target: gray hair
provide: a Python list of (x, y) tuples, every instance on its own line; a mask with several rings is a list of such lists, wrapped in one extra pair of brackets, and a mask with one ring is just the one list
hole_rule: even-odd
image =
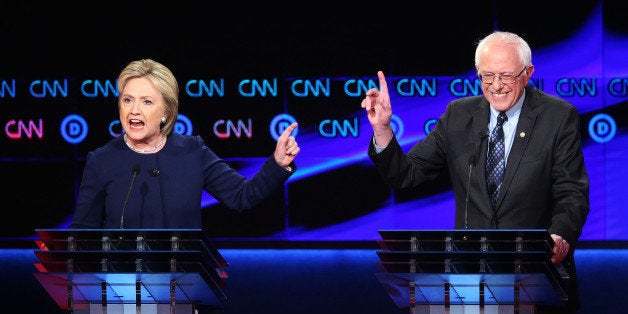
[(516, 34), (509, 32), (499, 31), (495, 31), (482, 39), (478, 42), (477, 47), (475, 53), (475, 66), (479, 68), (480, 56), (482, 52), (489, 42), (501, 42), (501, 43), (514, 45), (517, 49), (519, 57), (521, 64), (527, 67), (532, 65), (532, 58), (531, 49), (527, 42), (523, 38)]

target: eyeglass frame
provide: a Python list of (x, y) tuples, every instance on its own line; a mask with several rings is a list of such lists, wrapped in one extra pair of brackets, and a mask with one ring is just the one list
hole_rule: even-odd
[[(524, 71), (528, 68), (528, 66), (524, 66), (522, 70), (516, 75), (500, 74), (496, 74), (492, 73), (490, 74), (492, 78), (490, 82), (485, 81), (483, 76), (488, 74), (478, 74), (478, 76), (481, 82), (485, 84), (492, 84), (495, 82), (495, 78), (498, 76), (503, 85), (504, 84), (512, 84), (516, 82), (517, 81), (516, 79), (522, 75)], [(511, 79), (512, 79), (512, 82), (504, 82), (504, 77)]]

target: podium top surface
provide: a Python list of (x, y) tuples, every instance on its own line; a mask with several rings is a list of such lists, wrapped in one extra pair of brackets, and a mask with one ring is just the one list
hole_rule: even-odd
[(478, 240), (485, 238), (488, 240), (504, 240), (513, 241), (519, 238), (525, 241), (541, 241), (552, 240), (546, 229), (454, 229), (452, 230), (377, 230), (383, 240), (407, 240), (413, 237), (425, 240), (434, 240), (441, 241), (448, 237), (452, 238), (452, 240)]
[(228, 266), (227, 262), (213, 245), (202, 229), (35, 229), (40, 240), (35, 241), (40, 249), (37, 253), (38, 257), (43, 258), (42, 262), (48, 262), (64, 260), (70, 257), (78, 258), (77, 262), (84, 258), (93, 259), (93, 255), (98, 255), (114, 260), (127, 259), (133, 256), (154, 259), (161, 256), (167, 256), (183, 258), (191, 255), (208, 265), (209, 268), (223, 268)]
[(86, 239), (92, 238), (95, 239), (99, 239), (103, 236), (116, 237), (135, 237), (139, 236), (151, 238), (169, 238), (172, 236), (177, 236), (183, 238), (193, 238), (198, 239), (206, 237), (201, 229), (35, 229), (35, 231), (42, 240), (67, 238), (69, 236), (79, 237)]
[(381, 249), (388, 251), (434, 251), (452, 251), (456, 252), (465, 251), (536, 251), (550, 253), (553, 245), (553, 240), (548, 232), (543, 229), (519, 229), (515, 230), (505, 229), (455, 229), (453, 230), (378, 230), (382, 238), (377, 241)]

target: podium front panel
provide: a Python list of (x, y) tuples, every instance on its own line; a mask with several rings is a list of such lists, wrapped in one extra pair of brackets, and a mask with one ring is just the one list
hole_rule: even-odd
[[(226, 296), (217, 294), (205, 281), (199, 274), (189, 273), (148, 273), (144, 274), (128, 273), (75, 273), (70, 276), (65, 273), (38, 273), (34, 275), (61, 309), (68, 309), (68, 284), (72, 285), (72, 300), (76, 303), (102, 303), (103, 299), (102, 283), (105, 282), (106, 292), (106, 304), (136, 303), (136, 281), (141, 282), (141, 304), (169, 304), (173, 296), (176, 303), (189, 304), (200, 304), (216, 306), (222, 306)], [(171, 281), (174, 288), (171, 292)]]
[(85, 304), (173, 304), (206, 305), (221, 309), (227, 299), (223, 279), (227, 277), (225, 269), (228, 264), (200, 229), (42, 229), (36, 231), (40, 238), (37, 242), (39, 250), (34, 251), (40, 262), (36, 265), (40, 272), (34, 275), (61, 309), (74, 309), (85, 308)]
[(377, 253), (380, 259), (377, 265), (381, 272), (375, 275), (398, 307), (403, 309), (426, 305), (441, 305), (445, 306), (458, 305), (521, 305), (565, 307), (568, 299), (564, 285), (565, 273), (560, 265), (554, 265), (551, 261), (553, 240), (546, 230), (511, 230), (501, 229), (482, 230), (457, 229), (453, 230), (379, 230), (382, 239), (378, 241), (381, 248)]
[[(475, 305), (480, 304), (480, 294), (485, 296), (484, 301), (485, 305), (515, 304), (515, 283), (519, 283), (521, 287), (518, 303), (525, 305), (562, 306), (562, 300), (557, 294), (553, 285), (544, 274), (492, 274), (488, 275), (468, 274), (421, 274), (399, 273), (376, 273), (377, 278), (398, 308), (406, 309), (413, 305), (446, 305), (445, 295), (446, 289), (444, 285), (449, 283), (450, 305)], [(482, 293), (480, 293), (480, 283), (484, 283)], [(412, 289), (411, 283), (415, 285)]]

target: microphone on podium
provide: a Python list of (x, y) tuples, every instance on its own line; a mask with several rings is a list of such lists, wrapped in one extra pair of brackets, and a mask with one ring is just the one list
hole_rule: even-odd
[(134, 183), (136, 176), (139, 174), (140, 170), (140, 165), (138, 164), (134, 164), (132, 168), (132, 177), (128, 192), (124, 200), (124, 202), (121, 214), (120, 225), (120, 229), (124, 229), (124, 220), (125, 212), (127, 205)]
[[(480, 148), (476, 147), (475, 152), (469, 159), (469, 166), (467, 186), (465, 201), (464, 214), (464, 228), (467, 229), (469, 228), (468, 219), (468, 206), (470, 194), (470, 186), (473, 168), (477, 162), (479, 158), (479, 154)], [(480, 141), (479, 145), (481, 149), (481, 147), (484, 141), (488, 136), (487, 130), (479, 133)]]
[(470, 192), (470, 187), (472, 171), (477, 159), (475, 155), (472, 155), (469, 159), (469, 166), (468, 177), (466, 195), (465, 201), (464, 224), (464, 228), (467, 229), (469, 228), (468, 219), (468, 207)]

